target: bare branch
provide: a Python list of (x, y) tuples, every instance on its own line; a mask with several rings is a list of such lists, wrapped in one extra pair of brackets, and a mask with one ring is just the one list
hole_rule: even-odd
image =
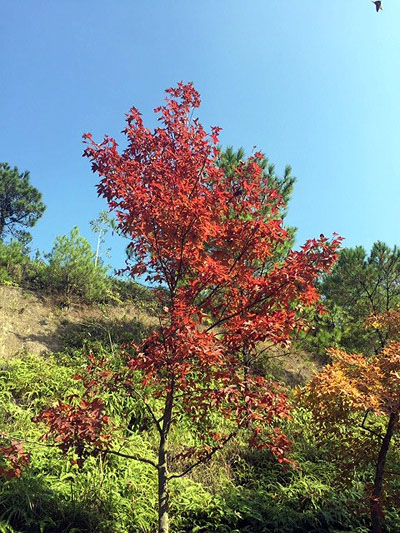
[(162, 429), (160, 423), (162, 419), (158, 419), (155, 414), (153, 410), (143, 397), (136, 389), (132, 387), (131, 389), (134, 394), (141, 400), (150, 414), (156, 426), (158, 431), (161, 435)]
[(134, 460), (148, 464), (149, 464), (158, 470), (158, 466), (154, 461), (138, 456), (129, 454), (125, 454), (125, 453), (113, 450), (104, 450), (98, 449), (98, 451), (102, 453), (107, 455), (110, 454), (118, 456), (125, 458)]
[(178, 478), (182, 477), (187, 474), (195, 468), (200, 465), (205, 463), (209, 461), (216, 452), (220, 450), (235, 436), (236, 436), (238, 431), (236, 431), (227, 436), (221, 444), (215, 447), (203, 457), (188, 467), (180, 473), (171, 474), (168, 478), (169, 480), (171, 479)]
[(380, 439), (383, 440), (384, 438), (383, 436), (370, 428), (365, 426), (365, 423), (367, 419), (368, 414), (372, 411), (371, 410), (367, 410), (364, 417), (361, 425), (359, 426), (363, 429), (369, 432)]

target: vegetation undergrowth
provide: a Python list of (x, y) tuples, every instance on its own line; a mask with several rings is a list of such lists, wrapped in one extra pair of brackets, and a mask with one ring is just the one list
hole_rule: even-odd
[[(73, 358), (67, 354), (50, 354), (45, 358), (22, 353), (16, 358), (1, 363), (0, 384), (0, 425), (4, 434), (23, 440), (31, 456), (30, 466), (23, 471), (22, 476), (0, 484), (0, 531), (19, 532), (46, 531), (57, 532), (153, 532), (157, 524), (156, 501), (156, 481), (153, 470), (147, 465), (110, 455), (89, 459), (81, 468), (71, 460), (72, 456), (65, 457), (55, 448), (40, 440), (44, 428), (32, 423), (32, 418), (46, 405), (80, 392), (81, 383), (73, 378), (87, 362), (85, 356), (76, 350)], [(321, 447), (315, 437), (310, 413), (304, 407), (293, 411), (293, 420), (287, 422), (286, 431), (295, 443), (292, 452), (297, 468), (282, 468), (267, 451), (251, 451), (243, 440), (237, 439), (203, 468), (193, 472), (190, 477), (175, 481), (172, 486), (173, 502), (171, 510), (174, 532), (244, 532), (249, 533), (322, 531), (368, 531), (368, 519), (362, 480), (365, 470), (356, 474), (343, 485), (338, 471), (330, 458), (329, 444)], [(152, 431), (135, 426), (120, 449), (126, 453), (155, 454)], [(388, 516), (389, 531), (395, 531), (400, 518), (393, 508)], [(108, 401), (115, 404), (115, 420), (124, 415), (124, 410), (115, 397), (109, 395)], [(188, 432), (183, 438), (191, 438)]]

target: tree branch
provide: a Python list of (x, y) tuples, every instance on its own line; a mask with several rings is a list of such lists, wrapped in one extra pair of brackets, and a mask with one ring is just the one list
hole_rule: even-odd
[(367, 410), (364, 417), (361, 425), (359, 426), (363, 429), (369, 432), (380, 439), (383, 440), (384, 437), (380, 434), (370, 428), (369, 428), (364, 425), (367, 419), (368, 414), (372, 411), (368, 410)]
[(154, 461), (138, 456), (129, 454), (125, 454), (125, 453), (113, 450), (109, 450), (95, 449), (95, 450), (107, 455), (110, 454), (125, 458), (134, 460), (148, 464), (152, 466), (157, 470), (158, 470), (158, 466)]
[(251, 309), (255, 306), (267, 300), (272, 297), (272, 296), (286, 285), (286, 283), (282, 283), (281, 285), (266, 295), (260, 298), (254, 300), (246, 306), (238, 311), (226, 316), (219, 319), (214, 323), (209, 326), (205, 331), (207, 332), (221, 324)]
[[(110, 454), (119, 456), (125, 458), (134, 460), (148, 464), (152, 465), (155, 469), (159, 469), (157, 465), (154, 461), (139, 456), (128, 454), (121, 452), (113, 450), (104, 450), (100, 448), (93, 448), (94, 451), (99, 452), (106, 455)], [(14, 441), (50, 448), (60, 448), (59, 445), (53, 444), (48, 444), (36, 441), (33, 441), (10, 435), (0, 433), (0, 438), (3, 438), (11, 442)]]
[(233, 437), (237, 435), (237, 430), (228, 436), (221, 444), (214, 448), (203, 457), (188, 467), (180, 473), (171, 474), (168, 478), (169, 480), (182, 477), (187, 474), (199, 465), (204, 463), (210, 460), (215, 453), (223, 448)]
[(159, 419), (156, 416), (153, 410), (147, 402), (143, 397), (135, 388), (131, 387), (131, 391), (141, 400), (150, 414), (156, 426), (159, 433), (161, 434), (162, 430)]

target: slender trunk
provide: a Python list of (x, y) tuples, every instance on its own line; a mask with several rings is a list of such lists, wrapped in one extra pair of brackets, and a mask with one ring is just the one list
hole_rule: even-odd
[(7, 208), (6, 201), (6, 197), (7, 193), (6, 193), (3, 201), (1, 202), (0, 207), (0, 239), (1, 239), (5, 228), (6, 218), (7, 215), (9, 210)]
[(95, 256), (95, 263), (94, 261), (95, 267), (97, 267), (99, 255), (101, 239), (102, 235), (102, 230), (100, 230), (97, 241), (96, 251)]
[[(246, 398), (248, 395), (248, 379), (250, 368), (250, 358), (248, 352), (246, 348), (243, 348), (242, 352), (243, 358), (243, 369), (244, 391), (244, 397)], [(247, 428), (249, 425), (248, 414), (249, 416), (249, 409), (246, 400), (245, 401), (245, 406), (247, 418), (245, 426)]]
[(381, 506), (382, 487), (383, 481), (385, 463), (391, 439), (399, 417), (399, 413), (391, 413), (384, 438), (383, 438), (377, 461), (375, 477), (373, 489), (370, 501), (370, 512), (372, 527), (372, 533), (382, 533), (386, 529), (385, 524), (385, 520)]
[(170, 385), (170, 389), (167, 395), (165, 403), (162, 430), (161, 428), (158, 459), (158, 512), (159, 520), (158, 533), (169, 533), (169, 498), (168, 475), (168, 467), (167, 446), (169, 431), (171, 423), (174, 394), (174, 379), (172, 378)]
[(159, 533), (168, 533), (169, 529), (169, 494), (168, 489), (167, 466), (166, 446), (166, 442), (162, 436), (160, 443), (158, 459), (158, 494), (159, 516)]

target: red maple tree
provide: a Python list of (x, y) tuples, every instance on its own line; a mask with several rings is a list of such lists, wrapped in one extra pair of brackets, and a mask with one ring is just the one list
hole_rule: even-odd
[[(173, 478), (180, 477), (208, 459), (241, 430), (247, 433), (252, 445), (269, 449), (282, 462), (287, 461), (288, 439), (279, 429), (279, 420), (290, 415), (287, 398), (280, 386), (251, 371), (251, 359), (261, 342), (286, 343), (291, 332), (302, 325), (297, 310), (319, 300), (314, 280), (330, 269), (336, 258), (341, 238), (310, 240), (298, 251), (291, 251), (280, 260), (278, 251), (290, 238), (278, 215), (283, 206), (282, 198), (276, 189), (269, 187), (261, 166), (264, 156), (259, 152), (240, 163), (234, 172), (224, 172), (224, 168), (217, 165), (219, 128), (213, 127), (209, 135), (192, 113), (200, 104), (200, 96), (191, 83), (179, 83), (177, 88), (168, 89), (166, 103), (155, 110), (161, 124), (153, 132), (144, 127), (140, 113), (133, 107), (127, 115), (125, 133), (128, 143), (126, 149), (119, 153), (116, 141), (108, 136), (98, 145), (89, 133), (84, 135), (87, 146), (84, 155), (92, 161), (92, 169), (102, 177), (97, 189), (118, 217), (119, 230), (130, 239), (131, 275), (145, 275), (148, 282), (159, 284), (160, 313), (159, 325), (141, 346), (125, 347), (123, 367), (115, 372), (92, 360), (88, 376), (82, 377), (91, 398), (97, 389), (112, 388), (143, 403), (158, 435), (157, 459), (132, 457), (152, 465), (158, 473), (159, 508), (159, 533), (168, 532), (168, 482)], [(71, 433), (110, 453), (109, 439), (105, 437), (108, 419), (103, 417), (92, 434), (81, 404), (79, 416), (71, 417), (72, 404), (62, 404), (53, 410), (47, 410), (40, 419), (51, 420), (51, 432), (64, 442), (73, 443)], [(179, 457), (171, 458), (168, 442), (171, 430), (184, 421), (189, 421), (193, 437), (191, 445), (185, 448), (184, 442)], [(224, 421), (216, 431), (215, 413)], [(84, 408), (91, 410), (93, 399), (85, 401)], [(85, 425), (80, 433), (80, 419)]]

